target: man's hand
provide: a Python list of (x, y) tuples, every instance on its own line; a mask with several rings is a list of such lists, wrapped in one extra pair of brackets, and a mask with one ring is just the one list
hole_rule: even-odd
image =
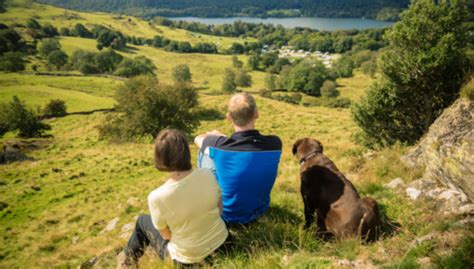
[(227, 136), (226, 135), (217, 130), (212, 130), (214, 131), (206, 132), (206, 135), (223, 136)]
[(199, 147), (197, 148), (201, 148), (204, 140), (208, 135), (221, 136), (226, 136), (217, 130), (212, 130), (214, 131), (207, 132), (204, 134), (198, 135), (194, 140), (195, 144)]

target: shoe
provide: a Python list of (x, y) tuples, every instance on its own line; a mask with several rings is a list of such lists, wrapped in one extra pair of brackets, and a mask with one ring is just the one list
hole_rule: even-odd
[(125, 251), (122, 250), (116, 257), (117, 263), (117, 269), (138, 269), (138, 265), (136, 261), (133, 258), (126, 255)]

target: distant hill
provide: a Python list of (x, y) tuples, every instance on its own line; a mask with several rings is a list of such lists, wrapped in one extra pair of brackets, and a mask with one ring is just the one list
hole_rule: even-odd
[(40, 2), (47, 3), (62, 7), (88, 11), (95, 11), (118, 12), (142, 16), (186, 16), (209, 17), (245, 16), (258, 17), (280, 17), (303, 16), (334, 17), (359, 17), (376, 18), (382, 20), (392, 20), (397, 18), (400, 11), (408, 5), (409, 0), (257, 0), (146, 0), (40, 0)]

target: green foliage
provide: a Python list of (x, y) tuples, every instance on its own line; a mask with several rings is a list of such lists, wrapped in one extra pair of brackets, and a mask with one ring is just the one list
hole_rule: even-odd
[(38, 47), (38, 51), (42, 57), (47, 58), (51, 52), (62, 49), (61, 48), (61, 46), (57, 38), (45, 38), (39, 43)]
[(283, 86), (290, 91), (294, 91), (306, 93), (306, 94), (316, 96), (320, 96), (320, 89), (324, 81), (328, 78), (328, 74), (327, 70), (323, 64), (319, 61), (311, 61), (305, 60), (286, 70), (280, 74), (282, 81)]
[(31, 18), (27, 20), (26, 26), (27, 28), (32, 29), (38, 30), (42, 28), (41, 27), (40, 23), (36, 20), (32, 18)]
[(474, 258), (472, 255), (474, 248), (474, 237), (470, 236), (464, 239), (460, 247), (456, 249), (454, 249), (452, 254), (448, 256), (443, 256), (445, 257), (439, 256), (435, 257), (434, 262), (435, 268), (443, 269), (444, 268), (456, 269), (471, 268), (474, 266)]
[(8, 52), (0, 56), (0, 71), (13, 72), (23, 71), (25, 68), (26, 62), (22, 53), (18, 52)]
[(114, 50), (110, 48), (100, 52), (95, 55), (94, 56), (94, 61), (96, 65), (98, 70), (102, 73), (110, 73), (114, 72), (117, 68), (117, 67), (123, 59), (123, 56), (122, 56), (114, 51)]
[(117, 69), (114, 74), (118, 76), (127, 77), (132, 77), (140, 75), (151, 75), (155, 73), (156, 68), (154, 64), (153, 64), (151, 60), (143, 56), (139, 56), (133, 59), (125, 58), (119, 65)]
[(237, 56), (235, 55), (233, 55), (232, 58), (232, 66), (235, 68), (239, 69), (243, 67), (243, 62), (239, 60)]
[(336, 84), (335, 82), (330, 80), (326, 80), (323, 84), (320, 90), (321, 94), (321, 96), (331, 98), (337, 97), (339, 94), (339, 93), (336, 88)]
[(69, 28), (65, 27), (61, 27), (59, 31), (59, 34), (62, 36), (72, 36), (71, 30)]
[(176, 83), (188, 83), (192, 82), (192, 75), (189, 66), (185, 64), (181, 64), (174, 67), (172, 73), (173, 79), (175, 82)]
[(276, 75), (272, 74), (267, 74), (265, 77), (265, 84), (266, 90), (272, 91), (276, 89)]
[(256, 53), (252, 53), (249, 57), (247, 63), (248, 67), (253, 70), (258, 70), (260, 62), (260, 54)]
[(91, 38), (93, 37), (93, 33), (86, 28), (83, 24), (78, 23), (78, 24), (75, 25), (71, 32), (72, 35), (75, 36), (85, 38)]
[(245, 69), (241, 68), (239, 69), (237, 69), (235, 73), (235, 82), (236, 86), (243, 87), (251, 87), (252, 85), (252, 78), (251, 76)]
[(236, 75), (234, 71), (230, 68), (226, 68), (224, 74), (224, 76), (222, 86), (222, 91), (227, 93), (231, 93), (235, 92), (237, 88), (236, 81)]
[(61, 50), (56, 50), (49, 53), (47, 60), (49, 65), (55, 66), (57, 70), (58, 70), (68, 62), (68, 57), (66, 53)]
[(44, 107), (43, 112), (44, 115), (58, 117), (65, 116), (67, 113), (67, 107), (65, 103), (65, 101), (58, 99), (53, 99), (55, 100), (50, 100), (50, 102)]
[(117, 140), (128, 140), (140, 137), (145, 137), (154, 138), (163, 128), (175, 128), (190, 134), (199, 124), (193, 112), (198, 103), (197, 94), (188, 84), (177, 84), (173, 86), (168, 86), (160, 84), (157, 79), (149, 76), (140, 76), (129, 80), (117, 90), (115, 98), (117, 102), (116, 109), (118, 113), (112, 116), (108, 119), (99, 127), (100, 137)]
[(14, 29), (6, 28), (4, 29), (0, 29), (0, 55), (6, 52), (13, 51), (18, 51), (22, 50), (25, 46), (25, 43), (20, 34), (15, 31)]
[(98, 35), (97, 38), (97, 45), (103, 48), (108, 48), (108, 47), (119, 50), (124, 49), (126, 46), (126, 39), (121, 32), (117, 31), (113, 31), (105, 28), (105, 29), (101, 30)]
[(349, 56), (344, 55), (344, 56), (337, 60), (334, 64), (333, 69), (338, 77), (344, 77), (342, 78), (352, 77), (353, 73), (354, 65), (354, 63), (351, 57)]
[(474, 100), (474, 80), (472, 77), (470, 81), (470, 82), (464, 86), (462, 88), (460, 94), (462, 97), (468, 99), (472, 101)]
[(50, 126), (41, 122), (34, 111), (26, 106), (18, 97), (14, 96), (11, 102), (4, 104), (0, 104), (0, 126), (2, 126), (2, 129), (12, 131), (18, 131), (18, 136), (23, 137), (37, 137), (42, 135), (45, 130), (50, 130)]
[(407, 11), (402, 14), (402, 20), (398, 23), (388, 32), (387, 37), (390, 45), (382, 54), (379, 65), (383, 78), (370, 88), (366, 97), (353, 109), (353, 116), (356, 122), (364, 132), (361, 136), (369, 146), (384, 145), (389, 145), (399, 141), (406, 143), (413, 144), (426, 132), (433, 121), (439, 116), (443, 109), (450, 105), (459, 95), (459, 89), (466, 79), (466, 75), (469, 65), (466, 55), (467, 41), (464, 21), (467, 17), (467, 11), (463, 3), (453, 2), (442, 2), (438, 5), (429, 0), (420, 0), (413, 3)]

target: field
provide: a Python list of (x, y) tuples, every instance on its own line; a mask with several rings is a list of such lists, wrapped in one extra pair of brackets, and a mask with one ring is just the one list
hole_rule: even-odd
[[(472, 229), (458, 225), (456, 217), (444, 217), (437, 213), (435, 205), (411, 201), (402, 193), (383, 186), (398, 176), (409, 182), (419, 177), (422, 172), (404, 167), (399, 158), (408, 148), (399, 145), (379, 151), (371, 151), (353, 142), (353, 135), (359, 130), (351, 118), (350, 109), (341, 109), (292, 105), (261, 97), (256, 95), (260, 116), (256, 126), (262, 133), (279, 135), (283, 142), (283, 152), (269, 212), (255, 224), (231, 230), (236, 238), (234, 251), (228, 256), (218, 255), (214, 260), (214, 268), (329, 268), (350, 267), (352, 262), (363, 268), (377, 267), (384, 268), (454, 268), (458, 259), (472, 254)], [(49, 137), (25, 140), (40, 145), (39, 149), (27, 153), (33, 160), (0, 165), (0, 268), (76, 268), (82, 264), (87, 268), (87, 262), (95, 259), (97, 268), (115, 268), (115, 254), (126, 244), (128, 235), (137, 215), (148, 213), (146, 196), (167, 179), (167, 174), (159, 172), (152, 165), (153, 149), (150, 141), (117, 144), (99, 140), (96, 126), (105, 120), (107, 113), (100, 112), (89, 115), (73, 115), (45, 120), (52, 126)], [(388, 217), (401, 225), (400, 231), (371, 244), (364, 244), (357, 240), (323, 241), (313, 237), (313, 230), (303, 230), (303, 205), (299, 191), (299, 163), (291, 154), (292, 143), (300, 137), (315, 137), (323, 143), (325, 152), (354, 184), (362, 195), (375, 197)], [(40, 76), (27, 73), (0, 73), (0, 102), (7, 102), (15, 95), (33, 107), (42, 106), (51, 99), (59, 98), (65, 101), (69, 112), (85, 111), (113, 107), (115, 89), (124, 82), (112, 77), (60, 76)], [(231, 124), (224, 119), (225, 105), (230, 95), (214, 94), (219, 91), (224, 68), (231, 66), (231, 56), (202, 54), (180, 54), (147, 47), (132, 47), (131, 52), (120, 52), (129, 57), (144, 55), (156, 63), (158, 80), (171, 84), (171, 69), (178, 64), (185, 63), (190, 66), (194, 84), (198, 90), (200, 107), (216, 109), (221, 115), (212, 119), (201, 119), (201, 124), (192, 136), (214, 129), (230, 134), (232, 130)], [(117, 19), (112, 14), (81, 13), (33, 3), (29, 9), (24, 8), (30, 1), (14, 1), (16, 6), (0, 16), (2, 23), (23, 22), (31, 16), (38, 16), (41, 22), (48, 21), (55, 25), (72, 25), (77, 22), (109, 24), (125, 33), (150, 37), (160, 30), (169, 37), (197, 42), (189, 32), (164, 27), (152, 28), (145, 22), (132, 17), (133, 28), (125, 17)], [(363, 95), (372, 80), (358, 71), (355, 77), (337, 80), (341, 96), (356, 101)], [(68, 37), (59, 39), (68, 55), (77, 49), (95, 50), (95, 40)], [(142, 268), (171, 268), (149, 252), (141, 262)], [(264, 72), (251, 72), (255, 84), (247, 90), (257, 91), (263, 88)], [(436, 231), (440, 236), (416, 246), (412, 240)], [(0, 143), (17, 140), (14, 133), (6, 133)], [(109, 232), (103, 229), (116, 217), (119, 223)], [(71, 13), (78, 14), (80, 18), (67, 20), (64, 16)], [(191, 146), (192, 153), (197, 153), (197, 147)], [(219, 37), (204, 37), (214, 41)], [(245, 62), (245, 56), (238, 56)]]

